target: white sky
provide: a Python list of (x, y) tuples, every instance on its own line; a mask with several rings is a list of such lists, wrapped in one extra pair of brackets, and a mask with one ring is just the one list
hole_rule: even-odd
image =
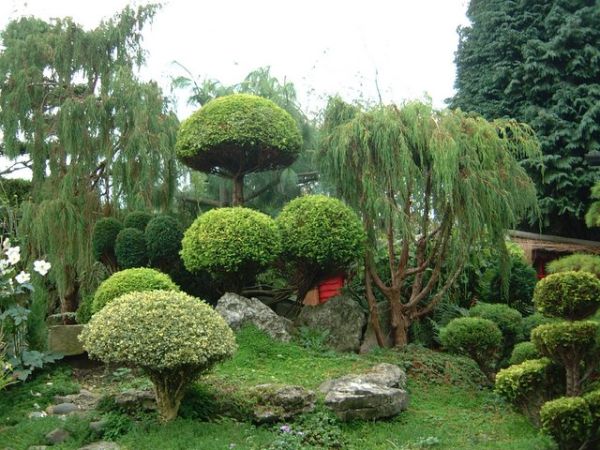
[[(321, 107), (326, 96), (338, 93), (348, 100), (358, 99), (377, 100), (375, 72), (384, 102), (394, 102), (430, 96), (437, 107), (443, 107), (444, 99), (452, 95), (455, 72), (453, 59), (458, 40), (456, 28), (467, 23), (465, 12), (469, 0), (305, 0), (301, 1), (281, 0), (167, 0), (151, 26), (146, 27), (144, 46), (150, 55), (142, 77), (156, 79), (167, 93), (169, 88), (169, 76), (184, 74), (171, 62), (176, 60), (184, 65), (196, 76), (214, 78), (227, 85), (238, 82), (252, 70), (265, 65), (271, 65), (271, 73), (281, 79), (285, 78), (295, 84), (301, 105), (306, 112), (315, 112)], [(92, 28), (104, 17), (108, 17), (121, 10), (128, 0), (0, 0), (0, 30), (12, 18), (22, 15), (33, 15), (43, 18), (70, 16), (86, 27)], [(180, 100), (177, 114), (183, 119), (192, 111)]]

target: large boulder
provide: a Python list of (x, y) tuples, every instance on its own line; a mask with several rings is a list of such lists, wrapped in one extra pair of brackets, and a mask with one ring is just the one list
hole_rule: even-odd
[(285, 342), (290, 341), (291, 337), (290, 333), (292, 326), (291, 321), (278, 315), (259, 300), (255, 298), (246, 298), (233, 293), (226, 293), (219, 299), (215, 310), (221, 315), (232, 329), (236, 331), (245, 325), (249, 324), (253, 325), (262, 330), (274, 339)]
[(315, 393), (300, 386), (279, 386), (271, 384), (263, 384), (255, 387), (254, 392), (256, 399), (256, 404), (253, 410), (254, 421), (258, 423), (269, 423), (285, 421), (301, 414), (313, 411), (315, 407)]
[(315, 306), (304, 306), (295, 322), (297, 328), (306, 327), (320, 331), (328, 331), (328, 338), (325, 344), (334, 350), (342, 352), (356, 352), (359, 350), (364, 328), (366, 324), (366, 316), (359, 304), (354, 300), (348, 296), (340, 295), (329, 300), (325, 303)]
[(319, 389), (326, 394), (325, 403), (336, 415), (341, 421), (362, 420), (373, 420), (395, 416), (407, 408), (409, 396), (404, 388), (406, 381), (406, 373), (399, 368), (390, 364), (381, 364), (376, 366), (369, 372), (362, 374), (353, 374), (324, 382)]

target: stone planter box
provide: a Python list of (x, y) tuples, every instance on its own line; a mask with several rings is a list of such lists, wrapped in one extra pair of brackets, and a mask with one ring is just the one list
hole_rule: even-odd
[(78, 337), (83, 329), (84, 325), (56, 325), (48, 327), (48, 351), (60, 353), (66, 356), (70, 356), (83, 354), (85, 351)]

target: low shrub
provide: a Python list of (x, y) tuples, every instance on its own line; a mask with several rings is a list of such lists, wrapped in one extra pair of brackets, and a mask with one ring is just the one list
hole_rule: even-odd
[(152, 214), (144, 211), (133, 211), (126, 215), (123, 221), (123, 228), (134, 228), (139, 230), (143, 232), (149, 222), (152, 218)]
[(449, 352), (468, 356), (475, 360), (483, 372), (489, 375), (494, 369), (502, 342), (502, 333), (496, 324), (490, 320), (476, 317), (465, 317), (455, 319), (449, 322), (447, 326), (441, 329), (439, 335), (442, 346)]
[(118, 233), (124, 228), (123, 226), (117, 219), (110, 217), (100, 219), (95, 223), (92, 234), (92, 248), (95, 259), (109, 265), (114, 265), (116, 261), (115, 256), (115, 245)]
[(591, 428), (593, 435), (591, 438), (596, 442), (600, 439), (600, 389), (587, 393), (583, 397), (588, 405), (590, 411), (592, 423)]
[(519, 343), (514, 347), (509, 360), (509, 364), (512, 365), (519, 364), (523, 362), (528, 360), (539, 359), (541, 356), (532, 342), (527, 341)]
[(221, 316), (211, 307), (203, 301), (180, 292), (168, 291), (149, 291), (126, 294), (108, 304), (92, 318), (81, 334), (80, 338), (90, 357), (99, 359), (107, 363), (115, 363), (140, 367), (154, 384), (159, 414), (163, 421), (173, 420), (176, 416), (185, 391), (194, 379), (217, 363), (231, 356), (236, 349), (235, 336)]
[(136, 228), (124, 228), (117, 236), (115, 244), (115, 251), (117, 263), (119, 268), (123, 269), (146, 266), (148, 261), (148, 255), (146, 249), (146, 243), (144, 233)]
[(107, 279), (103, 281), (95, 292), (92, 304), (92, 313), (96, 313), (102, 309), (105, 305), (114, 299), (128, 293), (155, 290), (179, 291), (179, 287), (165, 274), (153, 269), (147, 268), (134, 268), (120, 271), (115, 273)]
[(183, 238), (183, 232), (181, 228), (181, 224), (173, 217), (166, 215), (159, 215), (150, 220), (145, 229), (145, 235), (148, 257), (152, 266), (160, 268), (164, 270), (178, 262), (180, 258), (179, 253), (181, 249), (181, 242)]
[(573, 254), (555, 260), (547, 264), (547, 271), (552, 274), (557, 273), (571, 271), (582, 271), (591, 273), (597, 277), (600, 277), (600, 256), (587, 254)]
[(468, 311), (471, 317), (479, 317), (490, 320), (496, 324), (502, 333), (503, 338), (502, 353), (503, 357), (508, 357), (511, 353), (514, 345), (523, 340), (523, 318), (520, 312), (504, 304), (495, 304), (479, 303)]
[(572, 320), (580, 320), (594, 314), (600, 305), (600, 280), (590, 273), (569, 271), (552, 274), (539, 281), (534, 292), (534, 301), (536, 310), (544, 315)]
[(589, 407), (586, 401), (580, 397), (562, 397), (548, 402), (543, 405), (540, 412), (541, 423), (543, 431), (552, 436), (559, 445), (561, 450), (574, 450), (582, 448), (582, 445), (589, 439), (592, 419)]
[(84, 324), (88, 323), (91, 318), (93, 314), (93, 302), (94, 296), (90, 295), (86, 295), (80, 300), (78, 308), (76, 312), (76, 320), (78, 324)]

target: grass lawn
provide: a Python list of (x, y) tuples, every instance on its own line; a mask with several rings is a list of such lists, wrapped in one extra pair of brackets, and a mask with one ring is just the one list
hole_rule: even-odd
[[(340, 448), (360, 450), (392, 449), (518, 449), (529, 450), (554, 448), (548, 438), (540, 434), (526, 419), (496, 397), (486, 385), (485, 379), (472, 361), (412, 346), (403, 351), (378, 351), (365, 356), (336, 354), (332, 352), (275, 342), (254, 329), (246, 329), (238, 335), (239, 350), (233, 359), (221, 365), (200, 380), (187, 395), (180, 412), (182, 417), (167, 425), (158, 424), (154, 415), (136, 414), (134, 418), (120, 411), (110, 410), (110, 402), (104, 402), (104, 411), (81, 417), (28, 419), (27, 415), (37, 407), (44, 409), (55, 395), (76, 392), (80, 386), (106, 392), (148, 385), (148, 381), (135, 372), (114, 369), (97, 371), (94, 375), (79, 376), (64, 364), (40, 374), (31, 382), (7, 389), (0, 394), (0, 449), (26, 450), (29, 446), (43, 444), (45, 434), (60, 426), (72, 434), (64, 444), (52, 446), (53, 449), (74, 449), (101, 438), (89, 429), (89, 421), (104, 417), (109, 423), (104, 438), (118, 442), (125, 449), (254, 449), (287, 450), (319, 448)], [(293, 430), (300, 430), (313, 437), (301, 444), (299, 435), (281, 432), (278, 425), (254, 426), (247, 418), (253, 386), (264, 383), (296, 384), (315, 389), (326, 378), (364, 370), (380, 362), (395, 363), (407, 369), (409, 376), (408, 388), (411, 398), (409, 409), (391, 421), (338, 423), (319, 405), (316, 412), (289, 424)]]

